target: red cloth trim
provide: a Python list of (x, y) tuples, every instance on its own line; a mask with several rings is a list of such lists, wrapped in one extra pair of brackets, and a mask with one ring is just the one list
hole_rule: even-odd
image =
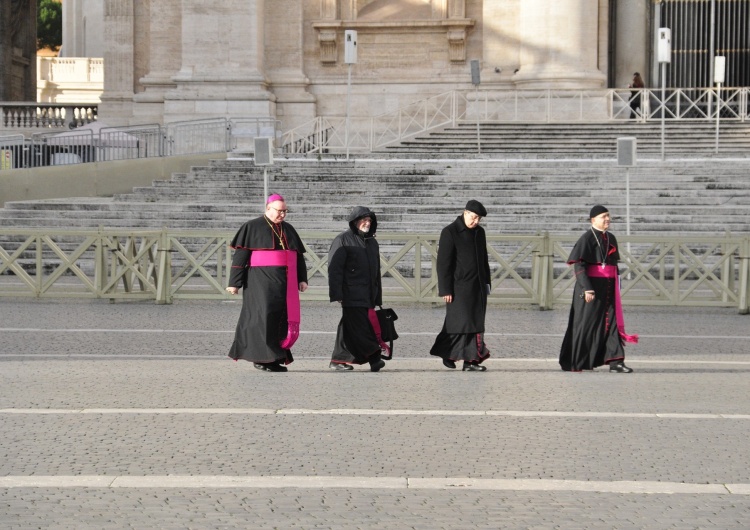
[(382, 350), (386, 351), (388, 357), (391, 355), (391, 351), (388, 345), (383, 341), (382, 336), (381, 329), (377, 315), (375, 310), (368, 308), (368, 318), (375, 333), (378, 342)]
[(615, 302), (616, 320), (618, 324), (618, 332), (620, 336), (625, 342), (632, 343), (637, 343), (639, 339), (638, 334), (630, 335), (625, 333), (624, 319), (623, 315), (620, 291), (619, 277), (617, 272), (617, 266), (613, 265), (607, 265), (603, 267), (599, 265), (589, 265), (587, 268), (587, 276), (592, 277), (614, 279), (616, 283), (615, 288)]
[(297, 250), (257, 250), (250, 255), (249, 265), (253, 267), (274, 266), (285, 266), (287, 279), (286, 299), (288, 332), (286, 337), (280, 340), (281, 349), (291, 349), (299, 336), (301, 316), (299, 293), (299, 285), (297, 273)]

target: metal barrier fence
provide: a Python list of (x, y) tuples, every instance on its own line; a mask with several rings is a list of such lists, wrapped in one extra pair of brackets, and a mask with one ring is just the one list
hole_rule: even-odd
[(19, 168), (18, 161), (23, 159), (24, 153), (25, 139), (24, 135), (9, 135), (5, 136), (0, 136), (0, 170), (7, 169)]
[(190, 154), (223, 153), (235, 150), (253, 151), (253, 146), (247, 144), (248, 135), (265, 136), (277, 139), (281, 121), (270, 118), (218, 118), (171, 123), (164, 126), (157, 124), (148, 124), (119, 127), (107, 127), (97, 122), (87, 123), (67, 131), (45, 131), (34, 133), (28, 142), (22, 136), (0, 137), (0, 149), (11, 153), (12, 162), (7, 168), (27, 168), (118, 160), (126, 160)]
[[(160, 305), (182, 299), (222, 299), (228, 296), (224, 291), (231, 266), (230, 241), (234, 234), (191, 231), (129, 231), (102, 229), (94, 231), (23, 231), (0, 230), (0, 297), (61, 297), (153, 300)], [(623, 303), (636, 305), (736, 307), (740, 313), (747, 314), (750, 277), (750, 236), (739, 237), (728, 234), (722, 237), (620, 236)], [(490, 303), (535, 304), (541, 309), (551, 309), (558, 303), (568, 305), (575, 280), (565, 261), (577, 237), (545, 234), (534, 235), (488, 235), (488, 248), (492, 272)], [(379, 234), (385, 301), (440, 302), (437, 292), (436, 265), (438, 234)], [(301, 232), (306, 247), (310, 288), (302, 297), (309, 300), (327, 300), (327, 250), (336, 232)]]

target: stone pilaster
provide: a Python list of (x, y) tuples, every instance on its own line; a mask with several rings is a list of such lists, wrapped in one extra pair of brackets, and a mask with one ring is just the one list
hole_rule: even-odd
[(205, 117), (228, 116), (275, 116), (274, 97), (267, 89), (267, 81), (264, 71), (264, 0), (226, 0), (208, 3), (203, 0), (182, 0), (181, 45), (180, 69), (173, 78), (176, 88), (165, 93), (165, 122)]
[(599, 27), (599, 0), (523, 0), (520, 4), (520, 27), (523, 38), (520, 53), (520, 69), (511, 79), (520, 88), (599, 88), (604, 86), (607, 77), (598, 69)]
[(139, 88), (142, 90), (133, 97), (136, 104), (134, 120), (141, 122), (161, 122), (164, 111), (165, 94), (169, 91), (175, 89), (176, 85), (172, 80), (179, 68), (179, 63), (175, 63), (175, 57), (180, 57), (182, 48), (181, 27), (181, 0), (161, 0), (150, 2), (143, 24), (148, 25), (147, 38), (139, 51), (145, 58), (147, 73), (139, 79)]

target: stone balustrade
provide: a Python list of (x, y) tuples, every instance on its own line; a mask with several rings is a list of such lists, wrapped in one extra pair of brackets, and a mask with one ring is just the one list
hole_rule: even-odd
[(74, 128), (91, 122), (95, 120), (98, 112), (98, 104), (35, 103), (31, 102), (0, 102), (0, 130), (5, 130), (10, 133), (29, 130)]

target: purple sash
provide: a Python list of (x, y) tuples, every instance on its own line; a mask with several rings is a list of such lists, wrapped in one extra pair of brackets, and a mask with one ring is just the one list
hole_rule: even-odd
[(617, 273), (617, 266), (613, 265), (607, 265), (603, 267), (600, 265), (590, 265), (586, 267), (586, 272), (589, 277), (612, 278), (616, 279), (615, 294), (615, 304), (616, 318), (618, 326), (618, 333), (623, 340), (630, 343), (637, 343), (639, 338), (637, 334), (631, 335), (626, 335), (624, 327), (624, 320), (621, 301), (619, 277)]
[(377, 340), (382, 350), (384, 350), (389, 357), (391, 354), (390, 347), (383, 341), (381, 333), (381, 329), (377, 314), (374, 309), (368, 309), (368, 317), (374, 331)]
[(272, 251), (264, 250), (253, 250), (250, 259), (250, 267), (278, 266), (284, 266), (287, 270), (287, 290), (286, 294), (288, 329), (288, 333), (286, 337), (280, 341), (281, 349), (290, 349), (294, 344), (299, 336), (301, 317), (300, 305), (297, 274), (297, 252), (293, 250), (276, 250)]

